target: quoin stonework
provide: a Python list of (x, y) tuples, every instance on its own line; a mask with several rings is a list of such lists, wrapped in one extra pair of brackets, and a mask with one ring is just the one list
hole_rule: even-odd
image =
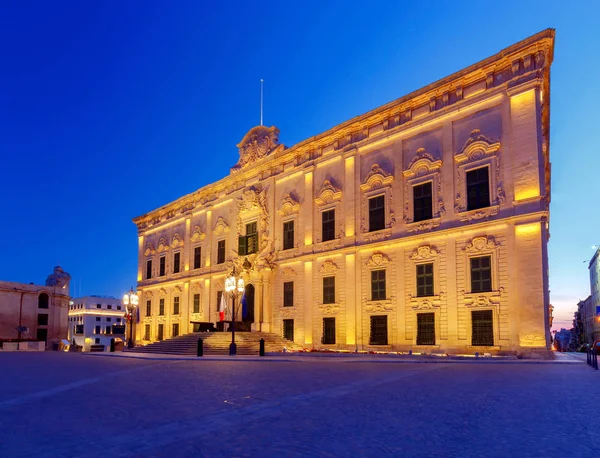
[(554, 30), (548, 29), (450, 76), (289, 148), (281, 144), (277, 127), (255, 126), (237, 145), (241, 157), (228, 176), (134, 220), (138, 230), (138, 285), (141, 319), (136, 332), (140, 344), (194, 331), (193, 322), (216, 322), (226, 275), (234, 263), (243, 270), (246, 281), (247, 329), (278, 333), (307, 348), (431, 352), (543, 354), (550, 346), (550, 324), (547, 244), (549, 235), (550, 172), (549, 145), (550, 69), (553, 58)]

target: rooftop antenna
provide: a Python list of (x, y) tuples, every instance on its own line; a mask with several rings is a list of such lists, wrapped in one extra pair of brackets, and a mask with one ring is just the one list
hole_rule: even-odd
[(263, 92), (264, 80), (261, 78), (260, 82), (261, 84), (260, 107), (260, 126), (263, 126)]

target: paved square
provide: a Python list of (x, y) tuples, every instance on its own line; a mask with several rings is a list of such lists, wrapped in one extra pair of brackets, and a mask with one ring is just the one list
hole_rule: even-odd
[(516, 456), (597, 456), (600, 452), (600, 374), (581, 363), (545, 364), (473, 362), (469, 363), (421, 363), (375, 362), (368, 358), (309, 357), (287, 362), (264, 361), (150, 360), (61, 353), (0, 354), (0, 457), (130, 456), (157, 457), (213, 456)]

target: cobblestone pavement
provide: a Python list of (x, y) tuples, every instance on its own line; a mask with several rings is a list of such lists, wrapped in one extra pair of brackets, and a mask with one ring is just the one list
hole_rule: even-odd
[(355, 359), (321, 358), (274, 362), (262, 361), (168, 360), (98, 357), (79, 354), (49, 353), (0, 353), (0, 457), (83, 457), (113, 456), (124, 457), (316, 456), (539, 457), (591, 457), (600, 455), (600, 373), (577, 361), (568, 364), (442, 363), (435, 364), (359, 362)]

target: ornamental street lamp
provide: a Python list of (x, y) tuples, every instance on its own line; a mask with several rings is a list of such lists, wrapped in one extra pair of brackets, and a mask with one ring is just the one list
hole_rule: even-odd
[(123, 296), (123, 303), (125, 306), (130, 318), (129, 337), (128, 344), (128, 348), (134, 348), (133, 333), (133, 317), (135, 312), (138, 305), (139, 299), (137, 294), (131, 287), (130, 291)]
[(236, 306), (235, 302), (238, 295), (242, 294), (244, 290), (244, 281), (238, 273), (234, 266), (232, 270), (225, 281), (225, 292), (231, 295), (232, 301), (232, 321), (231, 325), (232, 333), (232, 341), (230, 345), (229, 352), (230, 357), (237, 354), (237, 348), (235, 342), (235, 330), (236, 310)]

